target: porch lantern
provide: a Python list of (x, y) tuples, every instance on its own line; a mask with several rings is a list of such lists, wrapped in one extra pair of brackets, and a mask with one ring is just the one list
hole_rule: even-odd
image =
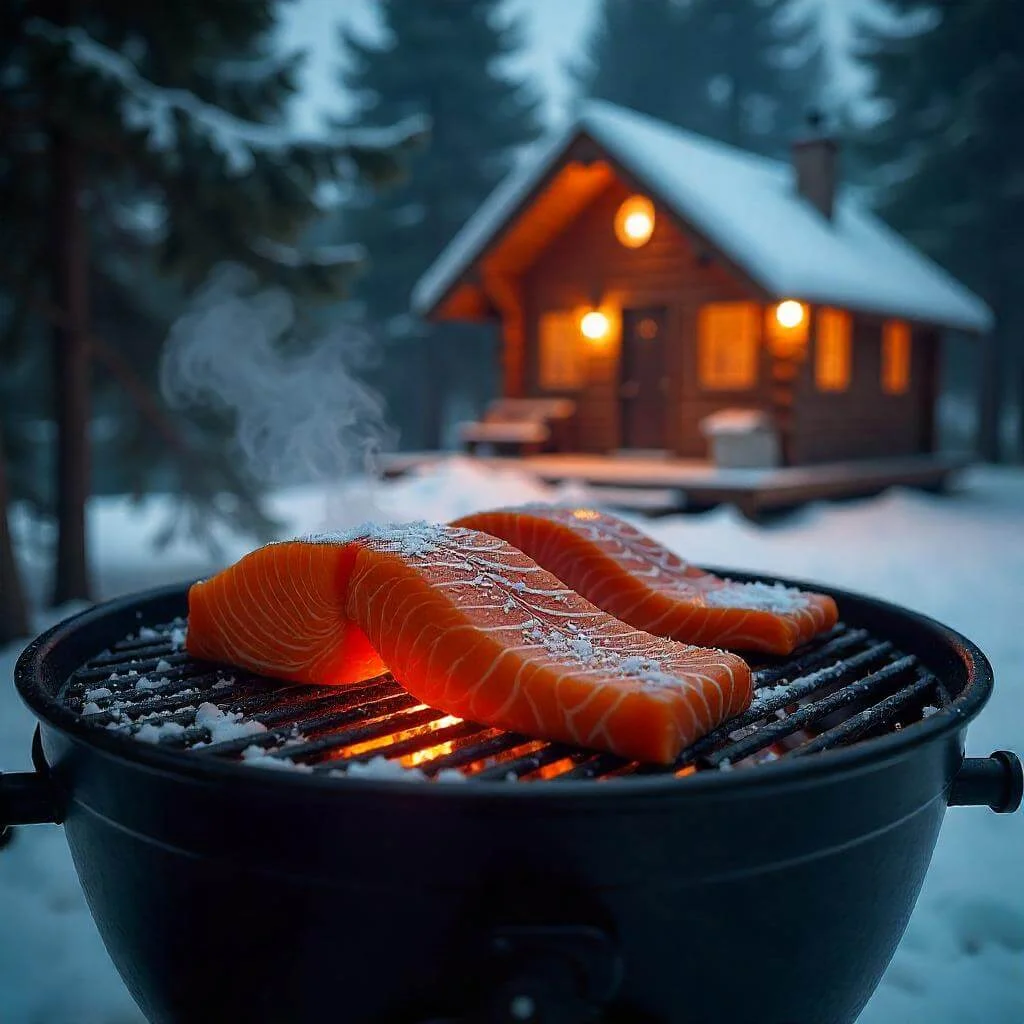
[(592, 309), (583, 315), (580, 321), (580, 330), (582, 335), (589, 340), (597, 342), (603, 340), (610, 334), (610, 321), (606, 314), (596, 309)]
[(617, 240), (626, 248), (639, 248), (649, 240), (653, 232), (655, 217), (653, 202), (645, 196), (633, 195), (626, 199), (619, 207), (615, 217), (614, 227)]
[(780, 326), (789, 329), (797, 328), (803, 323), (805, 316), (804, 306), (795, 300), (785, 300), (776, 305), (775, 316)]
[(781, 359), (801, 358), (806, 347), (808, 335), (808, 311), (806, 306), (797, 300), (787, 299), (768, 309), (766, 331), (769, 348), (773, 355)]

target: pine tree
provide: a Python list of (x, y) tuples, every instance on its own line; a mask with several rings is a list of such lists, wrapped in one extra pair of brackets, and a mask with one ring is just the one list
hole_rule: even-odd
[(386, 123), (419, 114), (430, 118), (430, 143), (410, 158), (407, 175), (399, 186), (358, 196), (347, 212), (348, 229), (366, 245), (370, 267), (355, 289), (369, 320), (382, 332), (383, 366), (375, 381), (385, 394), (404, 446), (438, 447), (441, 439), (443, 407), (457, 398), (477, 404), (493, 389), (494, 341), (486, 331), (464, 325), (425, 325), (409, 317), (410, 294), (415, 281), (512, 166), (516, 151), (538, 135), (537, 101), (529, 88), (508, 72), (507, 63), (523, 45), (520, 25), (508, 17), (503, 0), (380, 0), (379, 13), (387, 41), (373, 44), (343, 33), (344, 60), (341, 82), (357, 103), (346, 127)]
[(570, 70), (579, 92), (590, 98), (603, 99), (666, 121), (705, 133), (713, 130), (713, 118), (709, 122), (708, 82), (713, 74), (711, 56), (696, 30), (698, 4), (682, 4), (674, 0), (649, 0), (640, 4), (627, 0), (602, 0), (584, 59)]
[(0, 646), (29, 633), (29, 623), (26, 599), (17, 563), (8, 519), (9, 491), (7, 477), (7, 464), (2, 427), (0, 427)]
[(986, 0), (961, 4), (887, 0), (889, 19), (862, 19), (858, 32), (857, 56), (874, 74), (873, 98), (881, 114), (858, 140), (864, 162), (872, 166), (880, 212), (897, 228), (986, 299), (996, 314), (996, 331), (983, 345), (981, 453), (996, 462), (1001, 454), (999, 427), (1014, 360), (1024, 394), (1024, 305), (1019, 298), (1019, 282), (1024, 272), (1024, 191), (1020, 187), (1020, 169), (1024, 164), (1024, 138), (1019, 129), (1019, 105), (1024, 92), (1024, 16), (1016, 0)]
[[(218, 261), (233, 260), (288, 288), (336, 295), (355, 264), (352, 249), (302, 253), (294, 245), (303, 224), (316, 213), (319, 186), (349, 176), (352, 168), (380, 178), (395, 171), (394, 149), (414, 134), (412, 127), (302, 139), (290, 135), (283, 122), (284, 104), (295, 89), (296, 57), (280, 59), (271, 50), (277, 3), (272, 0), (188, 2), (170, 5), (68, 0), (13, 1), (0, 12), (0, 120), (6, 141), (0, 157), (0, 285), (8, 295), (12, 322), (42, 322), (51, 335), (51, 388), (58, 434), (54, 498), (58, 532), (53, 601), (90, 595), (85, 533), (85, 504), (91, 481), (88, 438), (94, 373), (100, 365), (154, 424), (160, 420), (161, 406), (115, 344), (98, 335), (96, 312), (100, 300), (114, 323), (118, 309), (133, 307), (151, 323), (148, 366), (154, 367), (160, 318), (144, 308), (138, 288), (171, 274), (183, 289), (197, 284)], [(196, 496), (207, 500), (214, 486), (209, 451), (191, 445), (182, 456), (183, 478), (206, 481)], [(112, 237), (135, 236), (134, 274), (117, 276)]]
[(744, 148), (775, 155), (784, 153), (802, 126), (807, 110), (824, 104), (825, 58), (812, 13), (801, 13), (794, 0), (644, 0), (603, 0), (585, 64), (575, 74), (583, 95), (606, 99)]

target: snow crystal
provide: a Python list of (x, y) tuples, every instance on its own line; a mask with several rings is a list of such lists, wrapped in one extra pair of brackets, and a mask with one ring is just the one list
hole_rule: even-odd
[(589, 640), (584, 637), (576, 637), (568, 640), (567, 645), (575, 654), (584, 659), (592, 657), (595, 652), (594, 646)]
[(180, 649), (185, 645), (186, 639), (186, 630), (181, 627), (174, 627), (169, 634), (169, 640), (173, 649)]
[(290, 771), (309, 774), (313, 772), (312, 766), (297, 762), (290, 758), (272, 757), (269, 750), (253, 743), (242, 751), (242, 759), (248, 765), (279, 771)]
[(84, 715), (101, 714), (101, 709), (98, 704), (92, 702), (88, 702), (83, 705), (82, 712)]
[(135, 681), (134, 688), (138, 692), (158, 689), (166, 684), (164, 680), (150, 680), (145, 676), (141, 676)]
[(316, 544), (343, 545), (357, 540), (369, 542), (376, 549), (392, 553), (398, 553), (410, 558), (422, 557), (436, 551), (450, 539), (453, 531), (444, 525), (419, 521), (404, 523), (383, 523), (367, 522), (346, 531), (330, 531), (304, 535), (298, 538), (299, 542)]
[(378, 755), (364, 762), (354, 762), (348, 765), (343, 769), (333, 769), (328, 774), (334, 777), (358, 777), (419, 782), (427, 782), (427, 776), (418, 768), (407, 768), (397, 762)]
[(161, 672), (170, 670), (172, 667), (171, 663), (165, 659), (161, 659), (157, 661), (155, 667), (155, 671)]
[(134, 734), (134, 739), (144, 742), (156, 744), (166, 739), (181, 739), (185, 733), (185, 726), (173, 721), (169, 721), (156, 725), (146, 722)]
[(922, 708), (922, 718), (926, 719), (940, 712), (940, 708), (931, 705), (927, 705)]
[(140, 640), (157, 640), (161, 639), (161, 635), (159, 631), (150, 627), (142, 627), (138, 630), (137, 637)]
[(800, 611), (808, 606), (808, 596), (797, 589), (778, 583), (770, 584), (757, 582), (749, 583), (741, 583), (727, 580), (723, 586), (705, 590), (703, 594), (705, 605), (716, 607), (737, 608), (782, 613)]
[(84, 699), (89, 702), (93, 702), (113, 696), (112, 691), (106, 686), (87, 690), (84, 695)]
[[(205, 702), (198, 707), (194, 724), (209, 731), (211, 738), (209, 743), (213, 744), (265, 732), (267, 727), (255, 720), (246, 720), (240, 712), (226, 712), (209, 702)], [(195, 744), (197, 747), (208, 745), (204, 742)]]
[(456, 784), (466, 782), (468, 778), (456, 769), (442, 769), (432, 779), (420, 769), (415, 767), (408, 768), (395, 761), (379, 755), (363, 762), (354, 762), (343, 768), (333, 769), (327, 773), (332, 777), (357, 777), (414, 782), (435, 782), (443, 784)]
[(666, 688), (688, 688), (688, 684), (680, 678), (668, 672), (653, 658), (629, 655), (602, 646), (578, 629), (568, 637), (558, 629), (543, 630), (538, 619), (529, 619), (521, 627), (524, 638), (543, 646), (550, 654), (578, 664), (585, 669), (599, 668), (608, 673), (624, 679), (628, 678), (648, 686)]
[(769, 687), (765, 687), (757, 690), (754, 698), (750, 706), (752, 710), (757, 710), (767, 704), (787, 695), (790, 691), (791, 687), (791, 683), (782, 683)]

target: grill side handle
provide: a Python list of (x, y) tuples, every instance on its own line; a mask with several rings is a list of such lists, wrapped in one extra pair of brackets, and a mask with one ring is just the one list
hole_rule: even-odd
[(999, 750), (984, 758), (965, 758), (951, 786), (948, 802), (949, 806), (987, 806), (998, 813), (1013, 813), (1020, 807), (1024, 796), (1024, 769), (1018, 756), (1011, 751)]
[(32, 758), (35, 770), (30, 772), (0, 773), (0, 848), (7, 845), (13, 837), (13, 826), (43, 823), (60, 823), (63, 819), (60, 799), (51, 777), (43, 754), (40, 731), (37, 726), (33, 739), (32, 748)]

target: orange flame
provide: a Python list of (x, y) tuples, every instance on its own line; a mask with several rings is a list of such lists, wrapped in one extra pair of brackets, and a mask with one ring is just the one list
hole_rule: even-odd
[[(450, 714), (428, 723), (391, 733), (384, 736), (358, 743), (339, 749), (333, 756), (340, 759), (351, 758), (408, 739), (428, 734), (461, 723), (462, 719)], [(407, 710), (405, 714), (425, 709), (427, 705), (419, 705)]]
[(565, 757), (551, 763), (544, 765), (534, 772), (521, 777), (525, 779), (536, 780), (544, 780), (554, 778), (563, 774), (576, 766), (576, 762), (571, 757)]

